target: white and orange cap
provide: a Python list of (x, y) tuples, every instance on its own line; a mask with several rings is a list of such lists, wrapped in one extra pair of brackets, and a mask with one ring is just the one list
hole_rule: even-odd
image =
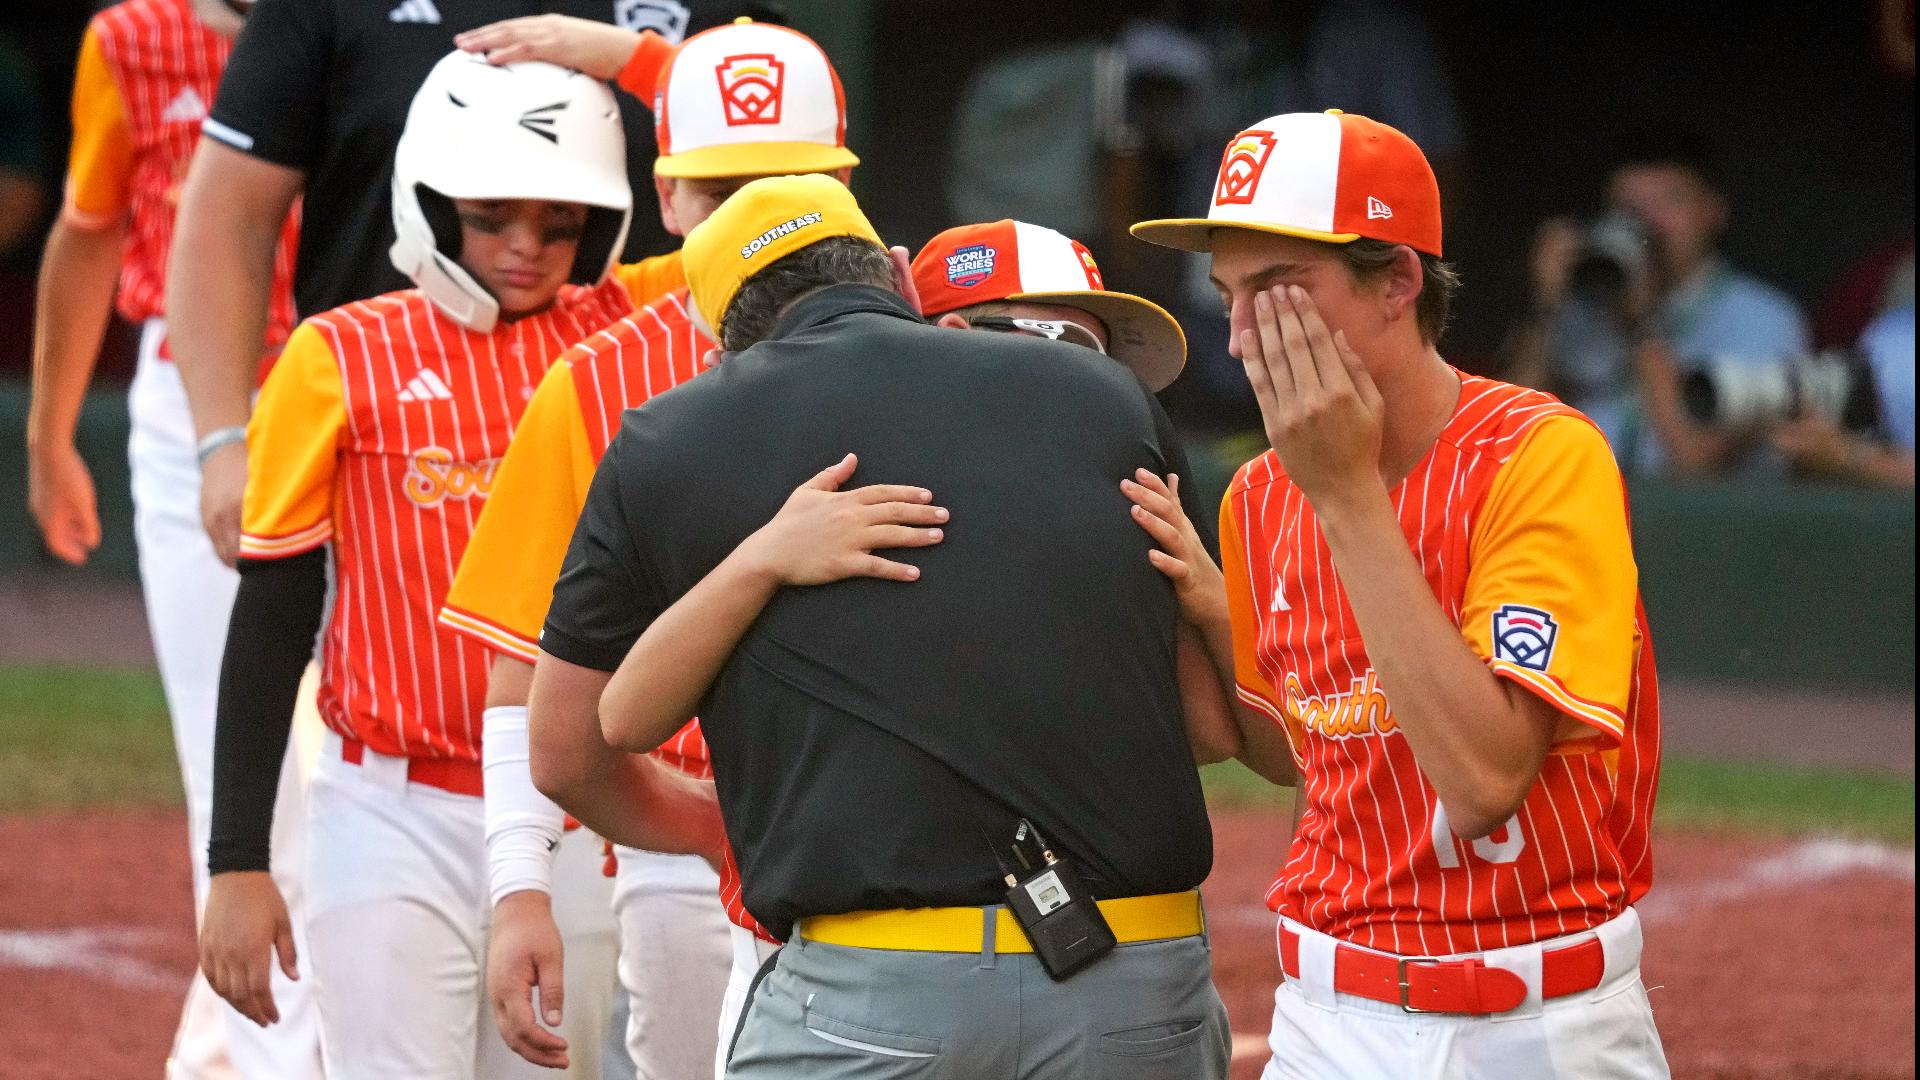
[(844, 93), (836, 71), (820, 47), (802, 33), (780, 26), (754, 23), (744, 17), (732, 24), (713, 28), (686, 39), (660, 73), (654, 99), (657, 146), (656, 174), (663, 177), (700, 178), (828, 172), (857, 165), (860, 160), (845, 147), (846, 114)]
[(1398, 244), (1440, 257), (1442, 232), (1440, 199), (1435, 175), (1420, 148), (1399, 130), (1363, 116), (1330, 110), (1324, 113), (1291, 113), (1271, 117), (1237, 134), (1225, 149), (1207, 218), (1149, 220), (1131, 226), (1131, 235), (1158, 245), (1194, 252), (1209, 251), (1212, 231), (1222, 228), (1244, 229), (1346, 244), (1363, 237)]
[(926, 317), (931, 318), (965, 307), (995, 301), (1023, 301), (1058, 304), (1082, 309), (1107, 324), (1110, 355), (1132, 369), (1153, 392), (1163, 389), (1175, 380), (1186, 363), (1186, 340), (1176, 320), (1162, 308), (1143, 297), (1106, 290), (1094, 257), (1080, 242), (1052, 229), (1003, 218), (998, 222), (954, 227), (934, 236), (912, 261), (912, 276)]

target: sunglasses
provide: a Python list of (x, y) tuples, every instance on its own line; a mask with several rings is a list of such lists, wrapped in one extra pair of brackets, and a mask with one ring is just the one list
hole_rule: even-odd
[(1063, 320), (1043, 320), (994, 316), (984, 316), (970, 320), (970, 325), (977, 329), (1003, 333), (1023, 333), (1087, 347), (1105, 355), (1106, 351), (1099, 338), (1090, 328), (1074, 322)]

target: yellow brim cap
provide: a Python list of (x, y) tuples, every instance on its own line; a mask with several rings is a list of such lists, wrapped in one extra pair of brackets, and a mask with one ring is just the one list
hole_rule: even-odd
[(858, 165), (860, 159), (845, 147), (809, 142), (748, 142), (705, 146), (656, 158), (655, 175), (670, 178), (703, 179), (833, 172)]
[(703, 222), (688, 233), (682, 248), (682, 261), (693, 301), (711, 327), (724, 332), (723, 319), (735, 295), (748, 279), (785, 256), (817, 242), (838, 236), (851, 236), (885, 247), (848, 188), (829, 175), (814, 174), (759, 178), (740, 188)]
[(1322, 242), (1345, 244), (1362, 238), (1359, 233), (1334, 233), (1263, 222), (1208, 218), (1177, 218), (1149, 220), (1132, 225), (1129, 230), (1131, 235), (1148, 243), (1184, 251), (1202, 253), (1211, 251), (1213, 231), (1235, 229), (1298, 237)]

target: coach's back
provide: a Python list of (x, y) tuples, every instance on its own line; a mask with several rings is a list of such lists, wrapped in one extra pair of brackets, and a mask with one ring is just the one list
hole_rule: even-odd
[[(1173, 665), (1174, 601), (1117, 484), (1137, 468), (1186, 472), (1165, 416), (1130, 372), (1090, 349), (1034, 338), (932, 328), (886, 289), (840, 284), (801, 298), (768, 339), (628, 414), (596, 480), (546, 631), (579, 647), (630, 639), (776, 513), (795, 487), (851, 450), (860, 456), (854, 484), (903, 483), (925, 487), (953, 514), (941, 545), (886, 554), (923, 569), (913, 584), (864, 579), (782, 591), (750, 631), (701, 710), (727, 825), (745, 875), (747, 908), (780, 934), (798, 917), (846, 911), (997, 902), (1004, 888), (992, 851), (1024, 815), (1085, 869), (1099, 896), (1156, 894), (1196, 887), (1211, 867), (1210, 838), (1195, 770), (1182, 731)], [(644, 602), (596, 605), (577, 566), (584, 546), (620, 563)]]

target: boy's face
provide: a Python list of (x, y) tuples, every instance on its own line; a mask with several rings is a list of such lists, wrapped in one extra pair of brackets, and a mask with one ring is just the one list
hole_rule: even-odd
[(462, 247), (458, 262), (498, 299), (502, 319), (510, 320), (538, 312), (550, 306), (572, 270), (589, 210), (582, 204), (527, 199), (489, 200), (454, 199), (454, 204), (462, 229)]
[[(784, 175), (777, 173), (710, 178), (674, 178), (654, 176), (663, 226), (669, 234), (683, 237), (708, 218), (729, 198), (742, 187), (767, 175)], [(850, 167), (831, 173), (843, 184), (848, 183), (851, 171)]]
[(1293, 237), (1240, 229), (1217, 229), (1212, 236), (1210, 277), (1228, 315), (1231, 331), (1229, 353), (1237, 359), (1241, 357), (1241, 333), (1257, 329), (1255, 294), (1282, 285), (1297, 285), (1309, 294), (1330, 332), (1344, 330), (1355, 351), (1365, 360), (1376, 354), (1373, 345), (1387, 329), (1381, 288), (1359, 283), (1333, 245)]

